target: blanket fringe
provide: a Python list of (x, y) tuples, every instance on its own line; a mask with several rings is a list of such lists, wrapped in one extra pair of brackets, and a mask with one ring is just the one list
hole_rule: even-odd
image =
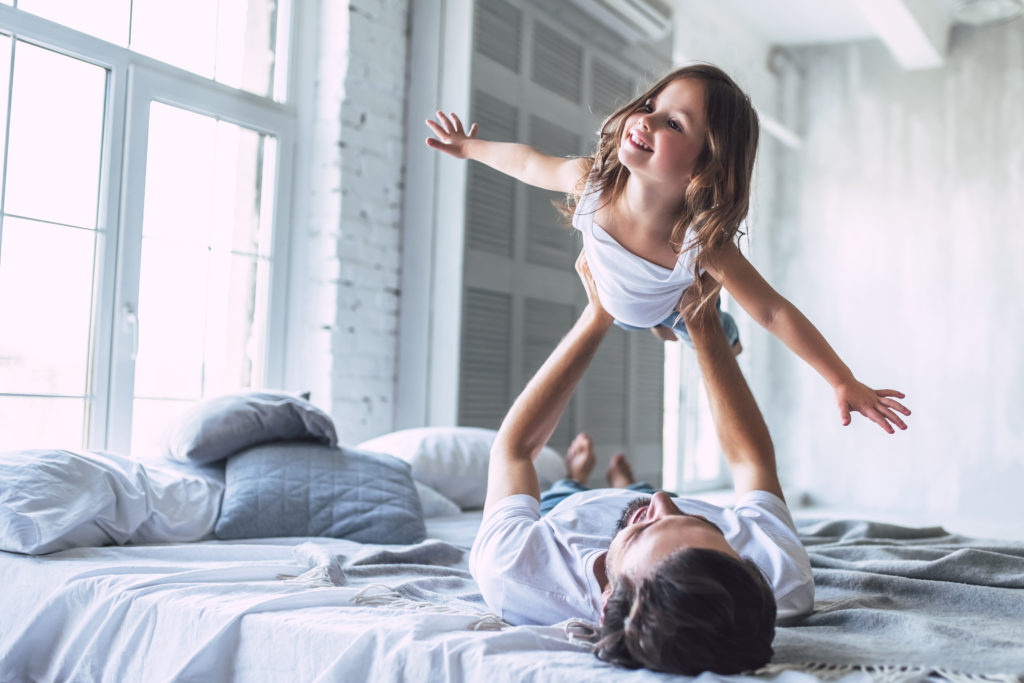
[[(425, 612), (443, 613), (461, 616), (473, 616), (461, 610), (442, 603), (435, 603), (412, 600), (402, 596), (399, 592), (384, 584), (371, 584), (359, 591), (353, 598), (353, 604), (361, 606), (381, 606)], [(492, 613), (474, 615), (480, 617), (469, 624), (466, 629), (476, 631), (500, 631), (512, 625)]]
[(756, 671), (754, 675), (773, 675), (788, 671), (795, 671), (812, 674), (824, 681), (832, 681), (858, 671), (869, 673), (875, 681), (882, 683), (899, 683), (912, 679), (916, 680), (928, 675), (940, 677), (952, 683), (1024, 683), (1024, 677), (1012, 674), (977, 674), (961, 672), (949, 669), (920, 666), (896, 665), (864, 665), (836, 664), (821, 662), (769, 664)]

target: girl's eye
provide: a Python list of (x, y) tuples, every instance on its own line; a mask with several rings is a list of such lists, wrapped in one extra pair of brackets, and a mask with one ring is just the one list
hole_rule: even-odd
[(653, 110), (653, 109), (652, 105), (648, 102), (642, 105), (640, 109), (645, 112), (650, 114)]
[(674, 120), (669, 120), (669, 125), (674, 129), (681, 132), (681, 128), (678, 123)]

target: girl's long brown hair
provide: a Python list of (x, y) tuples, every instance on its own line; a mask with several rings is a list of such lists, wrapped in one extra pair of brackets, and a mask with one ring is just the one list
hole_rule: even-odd
[[(685, 303), (680, 298), (679, 309), (684, 318), (713, 302), (720, 288), (716, 285), (706, 285), (699, 276), (714, 250), (733, 240), (738, 234), (741, 223), (748, 213), (751, 181), (759, 135), (757, 116), (749, 99), (729, 76), (712, 64), (698, 63), (679, 68), (666, 75), (645, 92), (610, 115), (602, 124), (592, 166), (588, 177), (593, 190), (599, 190), (604, 204), (616, 202), (623, 192), (630, 172), (618, 159), (618, 151), (628, 117), (657, 95), (671, 82), (685, 77), (703, 83), (707, 132), (704, 147), (696, 160), (694, 172), (678, 208), (669, 242), (678, 253), (682, 250), (685, 238), (694, 240), (687, 249), (697, 249), (694, 261), (695, 295)], [(570, 216), (583, 190), (582, 184), (561, 209)], [(693, 232), (693, 238), (686, 238), (688, 230)]]

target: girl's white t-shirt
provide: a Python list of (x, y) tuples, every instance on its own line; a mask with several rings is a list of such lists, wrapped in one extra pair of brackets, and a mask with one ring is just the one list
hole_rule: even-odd
[(640, 257), (627, 249), (595, 222), (594, 215), (599, 205), (600, 193), (588, 182), (575, 210), (572, 225), (582, 233), (587, 262), (594, 278), (602, 306), (618, 321), (634, 327), (652, 327), (661, 323), (673, 313), (682, 293), (694, 282), (693, 263), (697, 250), (685, 248), (691, 243), (686, 243), (672, 270)]
[[(601, 591), (593, 570), (596, 559), (607, 550), (625, 505), (643, 494), (627, 489), (598, 489), (572, 494), (542, 518), (538, 499), (528, 495), (512, 495), (500, 501), (483, 521), (471, 551), (469, 567), (489, 607), (511, 624), (556, 624), (572, 618), (599, 623), (601, 614)], [(778, 620), (812, 611), (815, 590), (808, 555), (799, 539), (786, 504), (775, 495), (762, 491), (751, 491), (732, 510), (694, 499), (674, 498), (674, 502), (684, 512), (702, 515), (721, 528), (728, 543), (742, 557), (750, 558), (766, 575), (776, 598)]]

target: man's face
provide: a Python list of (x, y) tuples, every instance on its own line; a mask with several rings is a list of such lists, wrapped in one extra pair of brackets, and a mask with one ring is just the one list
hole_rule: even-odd
[(718, 551), (738, 559), (738, 555), (726, 541), (721, 530), (704, 517), (684, 513), (674, 504), (668, 494), (659, 491), (649, 498), (644, 497), (633, 500), (625, 508), (616, 533), (611, 542), (606, 559), (606, 566), (610, 577), (626, 574), (637, 579), (646, 577), (663, 560), (677, 551), (692, 548), (704, 548)]

